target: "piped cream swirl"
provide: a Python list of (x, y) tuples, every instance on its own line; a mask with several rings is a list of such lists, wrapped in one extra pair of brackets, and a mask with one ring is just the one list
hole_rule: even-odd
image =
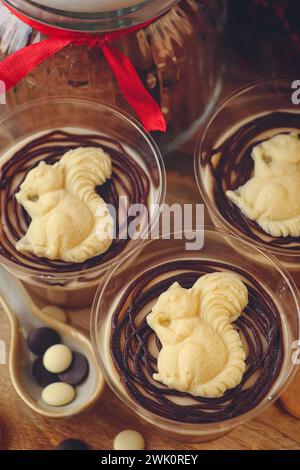
[(238, 206), (243, 213), (250, 219), (254, 221), (268, 234), (274, 237), (300, 237), (300, 199), (299, 195), (300, 179), (300, 140), (297, 133), (290, 134), (279, 134), (253, 148), (252, 157), (254, 161), (254, 173), (251, 179), (234, 191), (226, 191), (227, 197)]
[(246, 287), (237, 275), (224, 272), (205, 275), (198, 280), (191, 289), (185, 289), (175, 282), (169, 289), (160, 296), (147, 318), (148, 324), (157, 334), (162, 346), (158, 359), (158, 372), (152, 377), (171, 388), (196, 396), (215, 398), (223, 396), (226, 390), (233, 388), (241, 382), (245, 369), (246, 356), (239, 333), (235, 330), (232, 324), (242, 313), (248, 303), (248, 292)]
[(105, 202), (96, 192), (96, 187), (105, 183), (112, 176), (112, 166), (110, 156), (99, 148), (80, 148), (67, 152), (55, 165), (48, 165), (43, 161), (28, 173), (16, 196), (17, 200), (25, 208), (32, 220), (25, 236), (17, 242), (16, 248), (20, 251), (32, 253), (39, 257), (45, 257), (49, 259), (58, 259), (66, 262), (79, 263), (105, 252), (111, 246), (113, 234), (113, 221)]

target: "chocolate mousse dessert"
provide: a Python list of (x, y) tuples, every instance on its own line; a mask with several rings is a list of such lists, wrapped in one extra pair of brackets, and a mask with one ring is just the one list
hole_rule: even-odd
[(217, 214), (231, 226), (233, 230), (240, 235), (252, 240), (271, 250), (282, 249), (291, 256), (300, 254), (300, 198), (299, 194), (300, 176), (300, 127), (298, 114), (278, 111), (257, 117), (243, 124), (230, 135), (226, 137), (209, 152), (202, 155), (201, 164), (203, 168), (203, 183), (210, 198)]
[(255, 408), (265, 399), (280, 375), (285, 355), (281, 316), (278, 306), (264, 287), (250, 274), (242, 269), (224, 262), (186, 259), (162, 263), (139, 274), (129, 282), (113, 305), (111, 313), (105, 320), (100, 340), (106, 343), (105, 356), (106, 368), (110, 370), (109, 374), (116, 387), (125, 391), (128, 397), (145, 411), (170, 421), (191, 424), (219, 423), (246, 414)]
[(129, 222), (128, 218), (123, 220), (124, 227), (119, 223), (120, 218), (113, 219), (111, 212), (111, 207), (117, 215), (120, 209), (120, 196), (126, 196), (128, 204), (142, 204), (148, 207), (150, 195), (150, 184), (149, 179), (141, 164), (127, 150), (121, 143), (104, 135), (63, 130), (54, 130), (20, 143), (2, 156), (2, 164), (0, 170), (0, 190), (1, 208), (0, 243), (1, 257), (14, 263), (17, 267), (35, 269), (42, 273), (65, 273), (82, 272), (111, 260), (127, 248), (130, 238), (122, 236), (122, 231)]

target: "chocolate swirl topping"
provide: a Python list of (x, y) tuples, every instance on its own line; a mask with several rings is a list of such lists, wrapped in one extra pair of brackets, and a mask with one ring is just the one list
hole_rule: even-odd
[(142, 167), (133, 159), (119, 142), (109, 137), (97, 134), (84, 135), (71, 133), (59, 130), (55, 130), (31, 141), (13, 154), (1, 167), (0, 183), (1, 216), (0, 239), (0, 254), (20, 266), (36, 269), (40, 272), (55, 273), (60, 272), (71, 273), (77, 271), (82, 271), (113, 259), (125, 249), (130, 240), (122, 238), (122, 231), (131, 219), (124, 220), (119, 224), (117, 219), (116, 238), (108, 251), (101, 255), (88, 260), (83, 263), (66, 263), (62, 261), (39, 258), (31, 254), (26, 254), (18, 252), (15, 247), (16, 243), (26, 232), (30, 223), (30, 219), (27, 213), (17, 201), (15, 195), (19, 190), (21, 184), (30, 170), (43, 160), (49, 164), (53, 164), (59, 160), (65, 152), (81, 147), (100, 147), (111, 156), (113, 169), (112, 179), (96, 189), (99, 195), (109, 204), (113, 206), (118, 214), (119, 208), (119, 195), (126, 196), (129, 205), (134, 204), (142, 204), (147, 206), (149, 201), (150, 181)]
[[(226, 191), (231, 190), (235, 190), (246, 183), (252, 176), (254, 168), (254, 162), (251, 155), (254, 146), (280, 133), (289, 133), (293, 131), (300, 131), (300, 115), (295, 113), (281, 112), (275, 112), (257, 118), (240, 127), (235, 133), (228, 138), (218, 147), (213, 149), (211, 153), (206, 155), (202, 155), (202, 166), (209, 165), (210, 174), (213, 179), (213, 198), (217, 209), (223, 218), (241, 233), (265, 245), (270, 248), (270, 246), (287, 249), (295, 252), (300, 251), (300, 237), (273, 237), (264, 232), (260, 226), (254, 221), (245, 216), (241, 211), (226, 195)], [(263, 133), (265, 137), (259, 138)]]
[[(185, 423), (213, 423), (237, 417), (253, 409), (266, 397), (280, 373), (284, 357), (284, 348), (280, 315), (276, 305), (270, 296), (258, 282), (248, 274), (238, 268), (219, 262), (209, 262), (198, 260), (181, 260), (163, 264), (142, 274), (129, 285), (116, 307), (112, 320), (110, 344), (111, 355), (124, 387), (132, 399), (151, 412), (168, 419)], [(155, 300), (177, 280), (184, 288), (190, 288), (199, 278), (205, 274), (225, 270), (237, 273), (246, 284), (249, 292), (249, 303), (244, 313), (235, 323), (248, 349), (245, 373), (241, 384), (234, 389), (227, 391), (221, 399), (196, 398), (169, 388), (151, 379), (157, 368), (157, 357), (161, 346), (155, 332), (147, 325), (146, 316), (151, 310), (149, 303)], [(152, 352), (155, 344), (156, 354)], [(145, 315), (140, 315), (142, 309)]]

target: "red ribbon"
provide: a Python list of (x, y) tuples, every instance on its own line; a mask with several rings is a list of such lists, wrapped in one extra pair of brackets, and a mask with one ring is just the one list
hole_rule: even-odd
[(0, 79), (5, 83), (6, 91), (17, 85), (19, 81), (28, 75), (39, 65), (65, 47), (71, 44), (82, 46), (86, 46), (90, 48), (97, 47), (101, 49), (115, 76), (124, 97), (137, 114), (145, 128), (149, 131), (166, 131), (166, 123), (159, 106), (146, 89), (143, 84), (129, 58), (119, 50), (111, 45), (111, 41), (122, 38), (127, 35), (138, 31), (152, 23), (152, 20), (134, 27), (112, 32), (102, 35), (96, 35), (62, 30), (51, 26), (47, 26), (34, 21), (24, 16), (5, 4), (10, 11), (22, 21), (47, 37), (39, 43), (27, 46), (5, 58), (0, 64)]

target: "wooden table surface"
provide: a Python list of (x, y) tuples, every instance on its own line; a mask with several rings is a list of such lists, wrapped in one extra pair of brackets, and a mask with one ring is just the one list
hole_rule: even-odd
[[(300, 449), (300, 421), (286, 414), (279, 404), (275, 404), (260, 416), (222, 438), (213, 442), (202, 444), (185, 444), (171, 440), (160, 432), (150, 428), (148, 424), (139, 419), (118, 400), (107, 387), (102, 397), (93, 409), (84, 414), (71, 419), (59, 420), (46, 419), (37, 415), (26, 406), (17, 395), (11, 383), (7, 366), (0, 364), (0, 426), (2, 430), (1, 449), (50, 449), (57, 445), (61, 440), (72, 437), (84, 440), (94, 449), (110, 450), (115, 436), (120, 430), (131, 428), (141, 431), (145, 437), (148, 450), (187, 450), (200, 449), (221, 450), (240, 449), (245, 450)], [(195, 202), (201, 202), (198, 190), (193, 175), (193, 163), (190, 150), (186, 154), (182, 152), (168, 158), (166, 162), (168, 173), (168, 201)], [(89, 319), (89, 311), (69, 314), (70, 323), (80, 326), (88, 331)], [(3, 312), (0, 310), (0, 340), (4, 340), (9, 349), (10, 333), (9, 324)]]

